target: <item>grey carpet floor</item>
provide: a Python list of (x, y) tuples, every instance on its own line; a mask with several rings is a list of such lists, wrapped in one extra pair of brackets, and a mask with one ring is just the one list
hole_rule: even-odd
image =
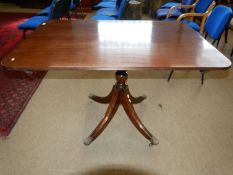
[(208, 72), (204, 85), (200, 84), (200, 73), (195, 71), (181, 72), (175, 72), (173, 79), (168, 83), (165, 79), (169, 72), (165, 71), (137, 72), (129, 72), (130, 78), (128, 83), (134, 95), (146, 94), (148, 98), (142, 103), (134, 106), (137, 112), (148, 129), (160, 139), (160, 145), (148, 147), (148, 141), (141, 136), (129, 121), (122, 108), (118, 110), (113, 120), (99, 138), (88, 147), (83, 145), (83, 140), (96, 125), (104, 113), (107, 106), (96, 103), (87, 98), (90, 91), (99, 95), (105, 95), (111, 88), (114, 81), (113, 76), (114, 72), (50, 71), (34, 95), (11, 134), (7, 139), (0, 141), (0, 168), (1, 174), (8, 175), (18, 174), (59, 175), (68, 174), (73, 175), (128, 174), (132, 175), (143, 174), (164, 175), (168, 174), (175, 175), (181, 174), (186, 175), (216, 175), (220, 174), (229, 175), (233, 173), (233, 96), (233, 75), (231, 71)]

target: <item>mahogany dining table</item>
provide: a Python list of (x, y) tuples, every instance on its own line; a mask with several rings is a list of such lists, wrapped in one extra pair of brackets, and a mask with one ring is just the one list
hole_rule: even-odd
[(104, 97), (93, 95), (88, 96), (93, 100), (100, 103), (109, 104), (104, 116), (90, 135), (84, 140), (84, 144), (88, 145), (98, 137), (114, 116), (119, 106), (122, 105), (127, 115), (133, 124), (144, 137), (149, 140), (151, 146), (159, 143), (155, 136), (153, 136), (141, 121), (134, 109), (133, 105), (142, 102), (147, 96), (132, 97), (126, 82), (128, 77), (127, 70), (140, 70), (144, 71), (151, 70), (196, 70), (203, 71), (227, 69), (231, 67), (231, 63), (227, 58), (208, 42), (199, 34), (184, 24), (176, 22), (147, 21), (143, 20), (137, 21), (122, 20), (106, 21), (68, 20), (53, 20), (42, 25), (31, 34), (22, 42), (7, 56), (3, 60), (1, 64), (9, 69), (15, 69), (24, 71), (33, 70), (86, 70), (90, 71), (95, 70), (115, 70), (116, 81), (110, 93)]

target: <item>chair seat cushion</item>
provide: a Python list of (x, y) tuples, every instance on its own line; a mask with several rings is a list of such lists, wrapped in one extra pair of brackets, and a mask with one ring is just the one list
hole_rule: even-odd
[(96, 9), (103, 8), (116, 8), (116, 2), (110, 1), (105, 1), (98, 3), (95, 7)]
[(100, 20), (116, 20), (116, 18), (108, 16), (98, 15), (94, 16), (91, 18), (91, 19), (95, 21)]
[(36, 14), (38, 16), (48, 16), (48, 15), (50, 11), (50, 7), (50, 6), (43, 9)]
[(114, 8), (102, 8), (96, 11), (96, 15), (111, 16), (116, 17), (118, 14), (118, 9)]
[(181, 3), (173, 2), (169, 2), (165, 4), (160, 8), (170, 8), (174, 6), (181, 5)]
[[(156, 15), (159, 19), (164, 18), (165, 18), (169, 10), (170, 9), (163, 8), (162, 9), (158, 9), (156, 13)], [(177, 17), (181, 15), (182, 14), (179, 9), (175, 9), (170, 13), (170, 17)]]
[(198, 24), (194, 22), (187, 20), (182, 20), (181, 22), (187, 25), (195, 30), (195, 31), (200, 32), (200, 28)]
[(28, 19), (28, 20), (23, 23), (19, 25), (18, 26), (19, 29), (29, 29), (33, 30), (35, 29), (44, 22), (48, 21), (48, 17), (46, 16), (34, 16)]

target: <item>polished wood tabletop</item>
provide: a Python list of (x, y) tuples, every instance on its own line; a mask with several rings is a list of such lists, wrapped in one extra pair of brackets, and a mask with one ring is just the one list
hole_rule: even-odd
[(202, 70), (225, 69), (231, 67), (231, 62), (214, 47), (210, 44), (198, 33), (183, 24), (176, 22), (146, 21), (129, 21), (125, 20), (117, 21), (101, 21), (95, 22), (91, 21), (67, 20), (59, 21), (55, 20), (47, 23), (39, 27), (36, 31), (31, 34), (15, 49), (2, 61), (2, 65), (11, 68), (25, 70), (23, 69), (38, 70), (65, 69), (100, 70), (136, 70), (159, 69), (195, 69)]
[(170, 69), (197, 69), (202, 71), (209, 70), (227, 69), (231, 66), (231, 62), (215, 48), (205, 40), (202, 36), (183, 24), (176, 22), (138, 21), (100, 21), (96, 22), (88, 21), (53, 21), (41, 26), (34, 32), (30, 35), (2, 61), (3, 66), (10, 68), (25, 70), (40, 70), (63, 69), (102, 70), (116, 70), (116, 82), (108, 95), (104, 97), (100, 97), (92, 94), (89, 97), (98, 103), (109, 104), (104, 116), (96, 127), (84, 141), (84, 145), (89, 145), (100, 135), (110, 122), (114, 116), (119, 106), (122, 105), (129, 119), (137, 129), (150, 143), (150, 145), (157, 145), (159, 141), (145, 126), (140, 119), (134, 109), (133, 105), (141, 102), (147, 98), (144, 96), (134, 97), (130, 92), (127, 83), (128, 75), (126, 70)]

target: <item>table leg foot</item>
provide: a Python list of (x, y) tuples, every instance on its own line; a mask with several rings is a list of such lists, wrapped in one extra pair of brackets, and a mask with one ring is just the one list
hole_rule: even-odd
[(92, 143), (93, 139), (91, 137), (87, 137), (84, 141), (84, 145), (88, 146), (89, 145)]
[(90, 135), (84, 140), (84, 144), (87, 145), (91, 144), (103, 131), (107, 126), (108, 125), (115, 114), (119, 106), (119, 93), (116, 89), (116, 91), (112, 92), (112, 97), (110, 101), (110, 103), (106, 112), (104, 116), (96, 127)]
[(152, 138), (151, 138), (149, 146), (158, 145), (159, 144), (159, 140), (154, 136), (152, 134)]
[(144, 125), (141, 121), (136, 112), (134, 109), (133, 105), (130, 98), (129, 99), (129, 94), (130, 94), (128, 89), (124, 91), (122, 99), (122, 105), (127, 115), (131, 121), (137, 129), (144, 137), (150, 141), (152, 145), (154, 145), (158, 144), (158, 140), (154, 137)]

